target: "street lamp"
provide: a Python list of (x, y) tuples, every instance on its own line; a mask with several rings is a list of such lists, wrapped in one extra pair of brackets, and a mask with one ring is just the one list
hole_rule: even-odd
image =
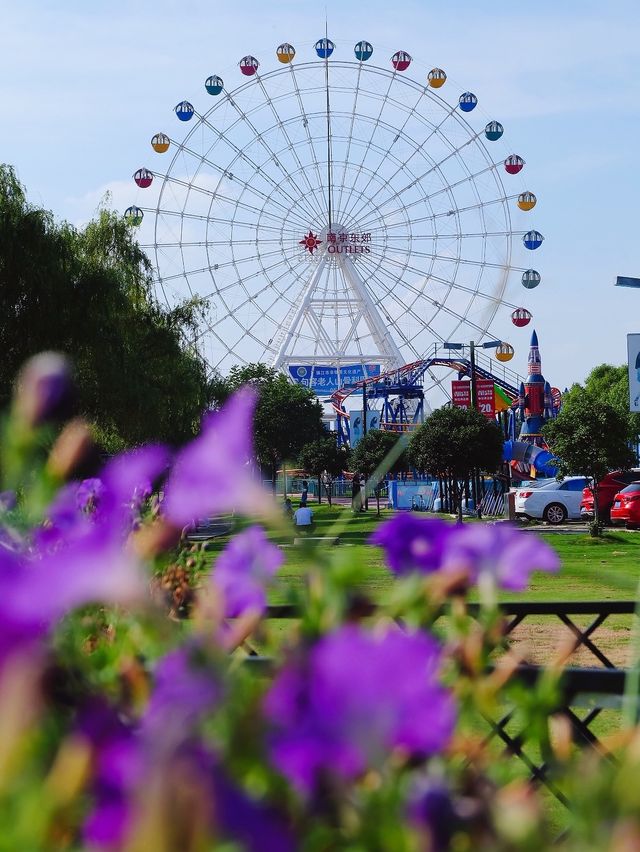
[(475, 348), (478, 347), (485, 349), (497, 348), (501, 345), (502, 341), (498, 340), (492, 340), (477, 344), (473, 340), (467, 344), (450, 342), (443, 342), (443, 348), (451, 350), (462, 350), (468, 345), (469, 349), (470, 372), (471, 390), (471, 405), (474, 410), (477, 406), (476, 379)]

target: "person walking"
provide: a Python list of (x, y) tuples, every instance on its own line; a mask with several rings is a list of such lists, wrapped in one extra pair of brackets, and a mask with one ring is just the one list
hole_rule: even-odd
[(300, 503), (300, 507), (304, 508), (307, 507), (308, 493), (308, 481), (304, 479), (302, 483), (303, 489), (301, 495)]

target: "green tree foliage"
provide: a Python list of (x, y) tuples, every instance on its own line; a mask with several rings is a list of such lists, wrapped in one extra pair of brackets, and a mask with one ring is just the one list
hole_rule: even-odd
[(204, 305), (194, 300), (169, 311), (159, 307), (151, 292), (150, 263), (134, 239), (130, 227), (115, 213), (104, 210), (82, 230), (54, 221), (51, 213), (29, 204), (12, 168), (0, 165), (0, 308), (3, 318), (0, 328), (3, 357), (0, 367), (0, 406), (7, 407), (14, 376), (25, 359), (39, 351), (50, 349), (65, 352), (72, 357), (78, 377), (80, 411), (95, 423), (111, 448), (154, 440), (181, 443), (193, 434), (210, 399), (205, 365), (187, 340), (194, 338), (197, 315)]
[(576, 384), (564, 395), (563, 404), (568, 402), (583, 389), (594, 399), (609, 404), (617, 410), (627, 423), (628, 440), (637, 443), (640, 435), (640, 414), (629, 412), (629, 390), (628, 369), (627, 365), (615, 366), (608, 364), (603, 364), (594, 368), (587, 377), (584, 384), (584, 388)]
[(574, 386), (570, 394), (566, 395), (558, 417), (544, 425), (543, 434), (552, 452), (558, 456), (560, 474), (580, 473), (589, 477), (593, 480), (595, 522), (593, 531), (598, 532), (600, 521), (598, 507), (598, 483), (610, 470), (630, 468), (635, 460), (635, 455), (628, 445), (628, 421), (624, 413), (612, 404), (600, 400), (587, 390)]
[(275, 490), (278, 465), (297, 458), (305, 445), (326, 436), (326, 432), (322, 424), (322, 406), (312, 391), (297, 384), (293, 384), (281, 373), (263, 364), (250, 364), (243, 367), (233, 367), (226, 381), (217, 385), (217, 392), (220, 397), (246, 384), (254, 385), (260, 393), (254, 421), (254, 432), (256, 452), (260, 465), (270, 472)]
[(459, 520), (462, 521), (462, 486), (478, 469), (493, 474), (501, 465), (504, 438), (496, 423), (475, 410), (452, 407), (438, 409), (413, 434), (409, 447), (409, 460), (414, 468), (450, 482), (455, 497)]
[(381, 514), (379, 502), (380, 489), (387, 473), (399, 473), (408, 470), (408, 461), (406, 451), (406, 437), (397, 433), (380, 430), (370, 430), (360, 440), (351, 453), (350, 467), (353, 472), (363, 474), (367, 481), (367, 489), (373, 488), (376, 497), (377, 515)]
[(318, 502), (321, 502), (322, 485), (324, 484), (330, 506), (332, 494), (331, 486), (335, 477), (340, 475), (349, 465), (349, 453), (345, 446), (338, 447), (335, 435), (330, 435), (324, 438), (314, 441), (304, 446), (299, 456), (298, 463), (307, 473), (316, 477), (318, 481)]

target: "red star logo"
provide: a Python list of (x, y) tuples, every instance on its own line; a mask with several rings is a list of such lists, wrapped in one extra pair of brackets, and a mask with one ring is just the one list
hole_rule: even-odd
[(304, 246), (309, 252), (311, 254), (323, 243), (310, 230), (307, 236), (306, 236), (298, 243)]

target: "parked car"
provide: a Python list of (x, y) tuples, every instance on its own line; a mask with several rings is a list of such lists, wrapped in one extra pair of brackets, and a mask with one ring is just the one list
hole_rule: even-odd
[(636, 481), (628, 485), (615, 495), (613, 504), (610, 510), (611, 524), (617, 524), (623, 523), (629, 528), (640, 527), (640, 481)]
[[(617, 493), (621, 492), (626, 485), (640, 479), (640, 468), (623, 471), (615, 471), (606, 475), (598, 484), (598, 505), (600, 519), (606, 523), (610, 518), (610, 511)], [(589, 483), (583, 491), (582, 500), (580, 508), (581, 517), (586, 520), (594, 519), (594, 499), (592, 490)]]
[(580, 508), (583, 490), (590, 480), (583, 476), (572, 476), (560, 481), (554, 479), (548, 481), (534, 489), (530, 487), (516, 489), (515, 506), (516, 515), (520, 515), (530, 518), (541, 519), (555, 525), (560, 524), (569, 519), (573, 520), (580, 519)]

